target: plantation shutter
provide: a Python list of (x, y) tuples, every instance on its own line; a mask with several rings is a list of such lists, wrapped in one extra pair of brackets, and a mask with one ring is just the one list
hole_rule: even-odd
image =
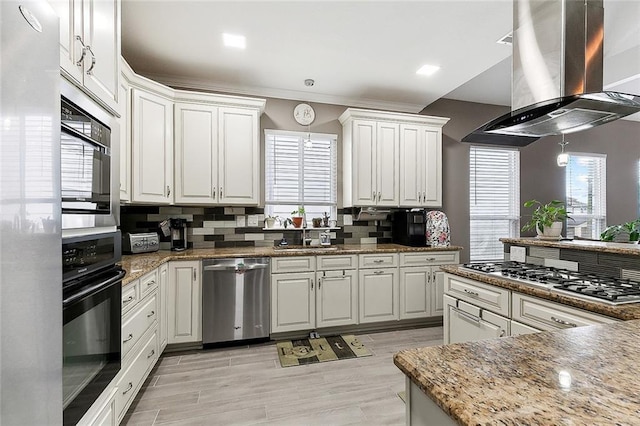
[(519, 192), (520, 188), (519, 179), (520, 174), (519, 157), (519, 151), (512, 149), (494, 148), (471, 146), (470, 151), (470, 258), (471, 262), (482, 261), (501, 261), (504, 257), (502, 244), (498, 238), (519, 236)]
[(266, 148), (265, 153), (265, 204), (303, 205), (308, 206), (337, 206), (337, 177), (336, 136), (327, 134), (292, 132), (266, 130), (265, 135)]

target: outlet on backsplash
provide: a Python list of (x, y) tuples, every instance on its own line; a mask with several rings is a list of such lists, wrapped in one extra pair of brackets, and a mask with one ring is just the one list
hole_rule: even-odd
[(509, 255), (510, 260), (515, 261), (522, 262), (526, 262), (526, 247), (512, 246), (510, 248), (510, 257)]

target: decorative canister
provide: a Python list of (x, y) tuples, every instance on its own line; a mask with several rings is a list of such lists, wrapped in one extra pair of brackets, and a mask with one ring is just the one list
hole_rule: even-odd
[(426, 213), (426, 244), (432, 246), (450, 246), (450, 230), (447, 216), (442, 211), (430, 211)]

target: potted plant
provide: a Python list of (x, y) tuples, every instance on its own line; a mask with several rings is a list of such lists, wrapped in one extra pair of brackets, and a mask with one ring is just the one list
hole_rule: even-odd
[(563, 202), (558, 200), (553, 200), (547, 204), (543, 204), (536, 200), (529, 200), (524, 203), (524, 208), (530, 208), (537, 205), (532, 214), (532, 219), (522, 227), (523, 231), (536, 229), (537, 234), (539, 239), (559, 239), (561, 234), (564, 219), (570, 218), (566, 210)]
[(265, 219), (265, 227), (268, 228), (273, 228), (277, 219), (278, 219), (277, 216), (267, 216)]
[[(621, 242), (627, 242), (637, 244), (640, 239), (640, 218), (623, 224), (609, 226), (601, 233), (600, 237), (601, 241), (611, 242), (616, 241)], [(622, 241), (623, 237), (619, 237), (626, 234), (628, 236), (628, 240)]]
[(297, 209), (292, 211), (292, 220), (295, 228), (300, 228), (302, 227), (303, 219), (304, 221), (305, 210), (303, 206), (298, 206), (298, 208)]

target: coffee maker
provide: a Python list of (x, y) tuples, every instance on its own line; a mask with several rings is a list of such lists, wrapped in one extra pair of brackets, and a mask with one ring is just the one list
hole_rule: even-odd
[(392, 223), (392, 240), (394, 243), (408, 246), (426, 246), (426, 235), (425, 214), (423, 210), (414, 210), (408, 211), (404, 210), (394, 212)]
[(173, 219), (169, 219), (170, 229), (171, 251), (184, 251), (187, 247), (187, 236), (186, 219), (177, 218)]

